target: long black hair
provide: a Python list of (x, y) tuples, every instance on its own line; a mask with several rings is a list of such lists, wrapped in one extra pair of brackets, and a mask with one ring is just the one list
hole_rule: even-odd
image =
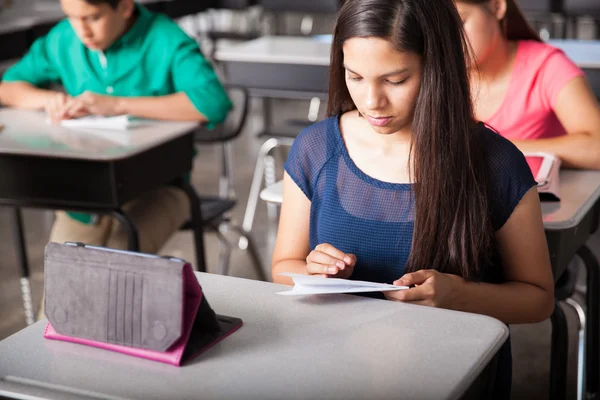
[(343, 63), (343, 45), (346, 40), (356, 37), (376, 37), (389, 40), (397, 50), (416, 53), (422, 57), (423, 73), (412, 124), (411, 160), (409, 168), (414, 187), (415, 204), (414, 231), (412, 248), (406, 269), (412, 271), (429, 268), (459, 275), (468, 280), (478, 280), (482, 264), (489, 262), (494, 235), (489, 212), (488, 168), (481, 142), (480, 126), (474, 119), (467, 66), (468, 47), (462, 24), (453, 0), (345, 0), (338, 16), (332, 44), (328, 112), (332, 116), (356, 109), (346, 85)]

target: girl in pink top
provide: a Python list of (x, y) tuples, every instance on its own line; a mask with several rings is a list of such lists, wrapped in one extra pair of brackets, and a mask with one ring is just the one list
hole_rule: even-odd
[(472, 48), (475, 66), (471, 74), (471, 88), (477, 117), (511, 140), (522, 151), (544, 151), (558, 155), (566, 167), (600, 169), (600, 108), (583, 72), (558, 49), (543, 43), (526, 21), (514, 0), (455, 0)]

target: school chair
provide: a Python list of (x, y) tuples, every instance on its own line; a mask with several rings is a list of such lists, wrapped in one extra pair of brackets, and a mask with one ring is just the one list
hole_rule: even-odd
[(283, 201), (283, 181), (281, 180), (270, 186), (262, 190), (260, 194), (260, 198), (265, 202), (274, 204), (281, 205)]
[[(267, 205), (267, 207), (271, 207), (275, 208), (275, 215), (279, 216), (277, 212), (283, 201), (283, 181), (281, 180), (263, 189), (260, 193), (260, 199), (264, 201)], [(268, 222), (269, 226), (269, 231), (272, 232), (276, 231), (278, 218), (269, 218)]]
[[(225, 122), (210, 130), (206, 128), (199, 128), (195, 135), (195, 143), (200, 144), (218, 144), (221, 152), (221, 170), (219, 180), (219, 194), (215, 196), (200, 196), (200, 203), (203, 227), (207, 231), (215, 233), (220, 243), (220, 255), (217, 270), (219, 274), (227, 275), (229, 268), (230, 257), (233, 247), (225, 235), (229, 230), (238, 234), (247, 245), (242, 249), (247, 251), (256, 273), (261, 280), (267, 280), (260, 258), (258, 250), (250, 233), (244, 231), (231, 220), (230, 212), (237, 204), (233, 183), (233, 141), (241, 134), (247, 119), (249, 108), (249, 94), (245, 88), (228, 87), (229, 96), (232, 100), (234, 107)], [(190, 220), (180, 229), (185, 230), (192, 228)]]
[[(276, 183), (275, 163), (274, 159), (271, 155), (272, 151), (282, 146), (291, 147), (295, 137), (278, 136), (273, 136), (265, 141), (259, 150), (245, 212), (243, 219), (242, 228), (247, 234), (251, 233), (257, 207), (263, 185), (268, 188)], [(277, 211), (276, 205), (271, 203), (267, 203), (268, 211), (268, 215), (270, 223), (276, 219)], [(240, 248), (244, 248), (247, 244), (243, 237), (239, 243)]]

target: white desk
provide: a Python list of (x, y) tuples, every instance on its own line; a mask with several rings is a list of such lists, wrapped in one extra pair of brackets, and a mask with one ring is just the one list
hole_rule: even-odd
[(325, 99), (328, 88), (328, 81), (330, 49), (331, 45), (310, 37), (267, 36), (243, 43), (222, 48), (215, 53), (216, 60), (223, 64), (226, 71), (228, 84), (242, 86), (250, 90), (252, 94), (278, 97), (311, 98), (317, 95)]
[(107, 131), (117, 136), (129, 136), (129, 144), (124, 145), (86, 133), (46, 124), (44, 112), (38, 112), (5, 108), (0, 110), (0, 122), (6, 126), (0, 133), (0, 204), (22, 206), (48, 206), (96, 208), (115, 208), (136, 197), (145, 191), (168, 183), (177, 177), (182, 177), (192, 169), (194, 128), (199, 126), (195, 123), (153, 123), (147, 127), (132, 128), (131, 133)]
[[(395, 398), (418, 399), (456, 399), (463, 395), (494, 356), (508, 336), (508, 328), (499, 321), (485, 316), (344, 295), (301, 297), (285, 297), (274, 294), (287, 287), (275, 284), (209, 274), (197, 274), (210, 305), (217, 313), (243, 318), (242, 328), (188, 364), (180, 368), (78, 345), (46, 340), (42, 336), (45, 322), (39, 322), (0, 342), (0, 385), (0, 392), (24, 398), (26, 393), (48, 390), (49, 385), (83, 393), (95, 393), (99, 398), (156, 399), (372, 399)], [(24, 381), (33, 385), (17, 385)]]
[(316, 65), (329, 67), (330, 61), (330, 44), (310, 37), (272, 36), (266, 36), (257, 39), (234, 45), (224, 47), (216, 52), (216, 60), (223, 62), (245, 62), (252, 63), (285, 64)]
[(134, 127), (126, 131), (116, 131), (92, 129), (71, 129), (46, 123), (46, 113), (8, 108), (0, 108), (0, 123), (6, 127), (0, 132), (0, 154), (25, 155), (58, 158), (113, 161), (130, 157), (185, 135), (196, 128), (198, 124), (194, 122), (166, 122), (150, 121), (146, 124)]
[(546, 230), (562, 230), (572, 228), (581, 223), (585, 217), (593, 208), (600, 199), (600, 171), (584, 170), (562, 169), (560, 172), (560, 188), (561, 202), (542, 202), (542, 207), (544, 226)]

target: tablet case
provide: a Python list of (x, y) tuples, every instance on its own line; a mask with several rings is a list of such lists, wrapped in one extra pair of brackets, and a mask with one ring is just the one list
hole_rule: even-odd
[(242, 321), (238, 318), (216, 315), (206, 299), (189, 263), (179, 259), (90, 246), (79, 243), (48, 243), (45, 252), (45, 308), (48, 321), (44, 335), (46, 339), (59, 340), (91, 346), (179, 366), (229, 335), (241, 327)]

